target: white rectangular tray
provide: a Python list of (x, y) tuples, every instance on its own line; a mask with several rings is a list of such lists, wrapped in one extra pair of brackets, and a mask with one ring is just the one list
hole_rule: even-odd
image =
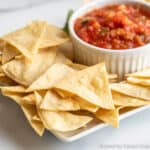
[[(108, 126), (108, 125), (98, 121), (99, 120), (94, 119), (96, 120), (94, 120), (85, 127), (79, 129), (71, 132), (64, 133), (60, 132), (52, 131), (52, 134), (62, 141), (67, 142), (71, 142), (77, 140), (94, 132), (98, 130)], [(147, 109), (150, 108), (150, 105), (146, 106), (145, 106), (138, 108), (134, 108), (136, 109), (129, 110), (125, 112), (122, 112), (120, 115), (120, 121), (124, 119), (137, 113)]]

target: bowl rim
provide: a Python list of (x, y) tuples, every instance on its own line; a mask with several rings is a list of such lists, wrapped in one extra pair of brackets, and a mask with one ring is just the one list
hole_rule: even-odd
[[(74, 27), (74, 23), (77, 18), (83, 15), (80, 14), (84, 13), (83, 14), (87, 12), (88, 9), (90, 9), (94, 8), (98, 3), (99, 5), (104, 3), (103, 1), (97, 0), (96, 1), (90, 2), (91, 3), (84, 5), (86, 6), (83, 6), (74, 12), (74, 13), (71, 17), (69, 21), (69, 32), (71, 37), (75, 38), (78, 42), (84, 46), (97, 51), (101, 51), (105, 53), (126, 53), (130, 52), (133, 53), (139, 51), (141, 51), (141, 49), (146, 49), (150, 48), (150, 43), (146, 44), (145, 45), (134, 48), (124, 49), (108, 49), (95, 46), (84, 41), (79, 37), (78, 36), (75, 32)], [(145, 5), (146, 7), (150, 7), (150, 3), (144, 0), (143, 1), (139, 0), (104, 0), (111, 3), (109, 4), (112, 4), (114, 2), (118, 3), (120, 2), (125, 3), (129, 2), (130, 3), (134, 3), (142, 5)], [(100, 5), (99, 7), (101, 7)]]

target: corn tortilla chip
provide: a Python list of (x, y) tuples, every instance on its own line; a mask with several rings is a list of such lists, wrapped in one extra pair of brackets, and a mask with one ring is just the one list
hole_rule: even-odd
[(59, 95), (52, 91), (47, 91), (47, 92), (43, 100), (40, 105), (40, 109), (42, 109), (52, 111), (71, 111), (80, 110), (80, 104), (79, 106), (78, 102), (71, 98), (61, 98)]
[(2, 89), (1, 88), (2, 95), (3, 95), (10, 98), (12, 100), (18, 104), (20, 105), (24, 104), (22, 102), (22, 97), (25, 95), (21, 93), (14, 93), (7, 91), (6, 91)]
[(143, 86), (150, 86), (150, 79), (146, 78), (140, 78), (132, 77), (128, 77), (127, 79), (127, 83), (128, 82), (132, 84), (135, 84)]
[(49, 89), (53, 87), (56, 83), (61, 81), (65, 76), (70, 74), (76, 71), (73, 70), (73, 69), (64, 64), (56, 64), (52, 65), (51, 67), (49, 67), (47, 71), (43, 74), (29, 86), (28, 91), (41, 90), (45, 89)]
[(99, 108), (99, 107), (92, 104), (84, 100), (77, 96), (71, 94), (65, 91), (60, 90), (56, 89), (55, 88), (55, 92), (59, 95), (64, 99), (70, 99), (70, 98), (76, 101), (77, 101), (80, 106), (80, 109), (83, 110), (87, 110), (91, 112), (96, 112)]
[(142, 99), (146, 100), (150, 100), (150, 88), (140, 86), (132, 84), (131, 84), (124, 82), (122, 83), (115, 83), (111, 84), (111, 88), (112, 90), (126, 95), (129, 96)]
[(56, 46), (62, 44), (67, 41), (69, 40), (69, 39), (66, 33), (61, 29), (53, 25), (49, 25), (48, 23), (45, 23), (45, 25), (42, 35), (42, 40), (41, 38), (39, 48), (43, 49), (44, 48)]
[(60, 89), (72, 94), (72, 95), (76, 95), (86, 101), (97, 106), (108, 109), (112, 109), (114, 108), (114, 104), (113, 103), (110, 88), (109, 90), (108, 79), (106, 69), (104, 64), (102, 63), (97, 65), (96, 65), (80, 71), (73, 73), (66, 77), (60, 82), (55, 85), (56, 90), (57, 89)]
[(78, 97), (74, 96), (73, 98), (79, 103), (81, 111), (82, 110), (86, 110), (90, 112), (96, 112), (99, 108), (99, 107), (92, 104)]
[(10, 78), (20, 84), (27, 86), (31, 84), (34, 81), (43, 73), (51, 66), (55, 58), (56, 54), (56, 48), (49, 48), (51, 49), (44, 50), (40, 52), (32, 58), (32, 62), (30, 62), (25, 59), (19, 59), (10, 61), (2, 66), (2, 68), (5, 74)]
[[(55, 130), (63, 132), (66, 132), (75, 130), (84, 126), (92, 120), (93, 118), (91, 117), (79, 115), (75, 115), (71, 113), (67, 112), (57, 112), (47, 111), (39, 109), (37, 109), (39, 115), (45, 127), (49, 130)], [(37, 106), (41, 103), (42, 97), (36, 92), (35, 91), (36, 100), (36, 104)]]
[(0, 84), (2, 85), (4, 85), (7, 86), (5, 85), (9, 86), (7, 85), (11, 86), (16, 85), (16, 82), (15, 82), (6, 76), (4, 75), (5, 76), (0, 76)]
[(119, 110), (123, 107), (118, 107), (113, 110), (109, 110), (103, 109), (100, 108), (95, 114), (96, 117), (102, 121), (113, 126), (113, 127), (118, 128), (119, 126)]
[(3, 51), (2, 56), (2, 64), (4, 64), (11, 60), (12, 59), (16, 56), (19, 55), (19, 51), (14, 47), (8, 44), (6, 44)]
[(146, 68), (141, 71), (130, 74), (129, 76), (140, 78), (150, 78), (150, 67)]
[(72, 131), (80, 128), (84, 126), (92, 120), (94, 118), (92, 118), (88, 116), (79, 115), (75, 115), (71, 113), (67, 112), (54, 112), (42, 110), (38, 110), (40, 114), (40, 118), (41, 117), (43, 122), (47, 129), (51, 130), (55, 130), (59, 131), (64, 132)]
[(29, 123), (36, 133), (40, 136), (42, 136), (44, 133), (45, 128), (42, 122), (36, 121), (32, 119), (36, 114), (37, 116), (37, 111), (35, 106), (31, 105), (23, 105), (25, 106), (21, 106), (21, 108), (24, 113), (24, 114), (26, 117)]
[(22, 102), (25, 103), (35, 105), (36, 104), (35, 99), (35, 94), (33, 93), (29, 93), (29, 94), (25, 96), (22, 98)]
[(13, 46), (22, 54), (26, 57), (30, 59), (32, 59), (33, 53), (37, 52), (41, 42), (41, 37), (45, 29), (46, 23), (41, 21), (35, 21), (25, 27), (14, 32), (12, 32), (8, 34), (3, 36), (2, 39), (2, 40), (6, 41), (9, 44)]
[(14, 93), (27, 93), (26, 88), (22, 86), (18, 85), (14, 86), (4, 86), (0, 87), (0, 89), (3, 89), (1, 90), (6, 91)]
[(150, 104), (150, 101), (145, 101), (145, 100), (132, 97), (122, 94), (121, 94), (117, 92), (114, 92), (113, 90), (112, 94), (114, 103), (116, 103), (114, 104), (118, 106), (131, 107), (135, 107), (142, 106)]

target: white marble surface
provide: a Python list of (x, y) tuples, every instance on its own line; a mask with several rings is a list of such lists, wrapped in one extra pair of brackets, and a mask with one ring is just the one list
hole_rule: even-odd
[[(115, 129), (111, 127), (108, 127), (90, 135), (80, 140), (70, 143), (64, 143), (58, 140), (51, 134), (47, 132), (42, 138), (38, 137), (32, 130), (23, 116), (23, 114), (17, 105), (10, 100), (1, 96), (0, 99), (0, 150), (94, 150), (107, 149), (112, 150), (121, 149), (124, 144), (128, 146), (135, 146), (129, 149), (136, 149), (143, 150), (144, 148), (135, 148), (138, 143), (139, 144), (144, 144), (145, 146), (149, 146), (147, 149), (150, 149), (150, 115), (150, 110), (145, 111), (138, 114), (121, 122), (119, 129)], [(49, 2), (42, 5), (26, 9), (13, 12), (5, 13), (0, 13), (0, 35), (10, 31), (17, 28), (34, 19), (43, 19), (60, 26), (63, 26), (65, 20), (65, 16), (69, 8), (74, 8), (74, 9), (78, 7), (82, 4), (82, 0), (49, 0)], [(115, 148), (110, 148), (113, 144)], [(102, 147), (106, 145), (106, 148)]]

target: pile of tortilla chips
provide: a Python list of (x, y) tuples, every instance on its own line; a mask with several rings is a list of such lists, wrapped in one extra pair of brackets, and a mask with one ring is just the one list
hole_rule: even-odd
[[(108, 75), (104, 63), (101, 63), (90, 67), (74, 63), (70, 60), (62, 53), (60, 52), (59, 47), (60, 46), (69, 40), (68, 36), (60, 29), (43, 21), (35, 21), (25, 27), (14, 32), (8, 34), (0, 38), (1, 63), (0, 68), (0, 76), (1, 90), (2, 94), (14, 100), (21, 108), (25, 115), (25, 116), (32, 127), (38, 135), (42, 136), (46, 128), (48, 131), (66, 132), (73, 131), (82, 127), (84, 127), (94, 119), (96, 118), (117, 128), (119, 124), (119, 110), (125, 107), (129, 107), (142, 106), (150, 103), (148, 100), (149, 94), (145, 95), (146, 91), (140, 95), (141, 97), (134, 96), (134, 92), (129, 95), (116, 90), (111, 93), (109, 82), (114, 82), (118, 79), (116, 75)], [(119, 86), (118, 90), (122, 90)], [(117, 87), (121, 84), (120, 82)]]

